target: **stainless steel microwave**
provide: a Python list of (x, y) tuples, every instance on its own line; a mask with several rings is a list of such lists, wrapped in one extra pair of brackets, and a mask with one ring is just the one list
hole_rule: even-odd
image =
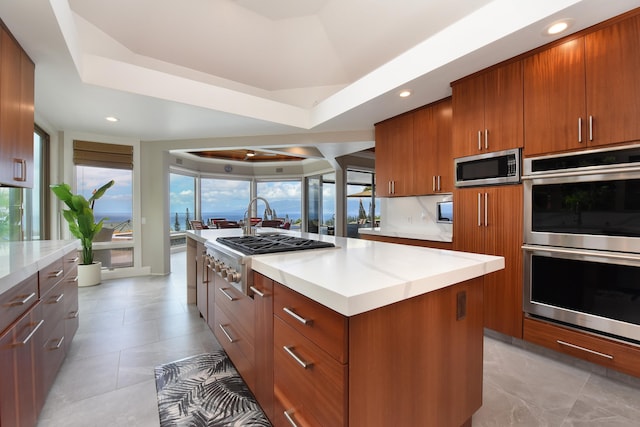
[(456, 187), (512, 184), (520, 182), (521, 174), (521, 154), (520, 149), (511, 149), (507, 150), (487, 153), (459, 158), (454, 159), (455, 181)]

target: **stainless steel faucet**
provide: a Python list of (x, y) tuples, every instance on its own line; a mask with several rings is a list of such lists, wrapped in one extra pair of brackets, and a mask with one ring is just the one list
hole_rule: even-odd
[(268, 202), (265, 198), (259, 196), (253, 198), (249, 203), (245, 212), (244, 222), (243, 227), (243, 233), (246, 237), (246, 235), (255, 235), (255, 229), (251, 225), (250, 215), (251, 215), (250, 209), (252, 204), (258, 200), (263, 200), (266, 206), (264, 213), (264, 215), (269, 216), (273, 216), (273, 212)]

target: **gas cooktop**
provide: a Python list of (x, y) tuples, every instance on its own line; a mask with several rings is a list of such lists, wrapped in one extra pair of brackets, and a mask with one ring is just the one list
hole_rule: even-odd
[(272, 235), (270, 236), (251, 236), (229, 237), (218, 237), (216, 241), (240, 252), (246, 255), (253, 255), (302, 250), (335, 247), (333, 243), (302, 238), (286, 235)]

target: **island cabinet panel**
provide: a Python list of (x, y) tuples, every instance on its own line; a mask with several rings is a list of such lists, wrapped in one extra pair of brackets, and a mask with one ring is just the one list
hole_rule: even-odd
[(251, 289), (253, 295), (254, 305), (255, 329), (255, 369), (257, 373), (255, 387), (253, 391), (262, 408), (269, 419), (273, 419), (274, 413), (274, 378), (273, 380), (274, 373), (273, 368), (274, 364), (273, 335), (273, 293), (274, 281), (263, 275), (258, 273), (253, 273), (254, 277), (254, 283)]
[(525, 155), (530, 156), (636, 141), (640, 138), (640, 124), (637, 119), (640, 115), (640, 84), (637, 75), (640, 59), (636, 53), (640, 48), (640, 16), (636, 15), (611, 24), (584, 36), (571, 38), (564, 42), (524, 59), (525, 141)]
[(206, 255), (206, 251), (203, 243), (197, 242), (196, 246), (195, 265), (195, 282), (197, 306), (201, 315), (206, 321), (208, 317), (208, 292), (209, 288), (208, 283), (208, 258)]
[(276, 314), (274, 318), (274, 393), (276, 397), (275, 412), (276, 425), (290, 425), (277, 421), (288, 416), (298, 425), (319, 426), (347, 426), (347, 376), (348, 368), (346, 364), (341, 363), (312, 341), (304, 336)]
[(454, 186), (453, 171), (452, 142), (452, 112), (451, 97), (415, 111), (414, 116), (414, 140), (413, 155), (415, 159), (414, 166), (414, 193), (419, 195), (446, 192), (451, 192)]
[[(197, 304), (197, 288), (196, 284), (197, 276), (197, 255), (203, 253), (198, 251), (198, 241), (192, 238), (187, 237), (186, 241), (187, 245), (186, 252), (186, 261), (187, 299), (187, 304)], [(199, 249), (204, 250), (203, 246)]]
[(29, 188), (33, 186), (33, 142), (34, 112), (34, 64), (11, 35), (4, 27), (0, 27), (0, 184), (15, 187), (24, 187)]
[(44, 403), (45, 392), (41, 380), (40, 342), (42, 341), (42, 313), (38, 304), (20, 317), (10, 328), (0, 334), (0, 426), (10, 426), (31, 427), (36, 425), (38, 416)]
[(255, 389), (256, 374), (255, 369), (255, 351), (254, 347), (255, 329), (253, 299), (232, 286), (217, 272), (213, 277), (214, 283), (213, 290), (215, 294), (215, 308), (213, 318), (209, 318), (209, 326), (222, 346), (229, 355), (238, 371), (251, 389)]
[(453, 154), (455, 158), (487, 152), (523, 147), (523, 76), (521, 60), (497, 67), (477, 76), (457, 82), (452, 85), (453, 125)]
[(521, 249), (522, 243), (523, 192), (522, 185), (501, 186), (458, 189), (454, 192), (454, 250), (501, 256), (505, 257), (505, 269), (484, 276), (484, 323), (485, 327), (519, 338), (522, 338), (522, 253)]
[(414, 169), (413, 140), (413, 122), (414, 118), (412, 114), (403, 114), (375, 125), (376, 175), (376, 195), (382, 197), (414, 195), (413, 178), (412, 173)]
[(315, 343), (334, 358), (341, 363), (348, 363), (348, 332), (347, 317), (340, 314), (282, 285), (276, 283), (274, 287), (274, 314), (301, 334)]
[(559, 352), (567, 354), (635, 376), (640, 378), (640, 346), (614, 341), (593, 334), (564, 327), (551, 323), (527, 317), (524, 322), (524, 339)]
[(351, 317), (349, 321), (350, 336), (349, 349), (349, 427), (368, 426), (460, 426), (468, 422), (472, 415), (482, 404), (482, 370), (483, 334), (482, 279), (478, 278)]

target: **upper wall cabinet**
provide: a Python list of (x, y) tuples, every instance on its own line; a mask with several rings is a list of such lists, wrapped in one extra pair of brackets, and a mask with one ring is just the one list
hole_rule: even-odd
[(31, 188), (33, 184), (33, 143), (34, 121), (34, 64), (13, 38), (4, 28), (0, 26), (0, 185), (5, 186)]
[(523, 146), (523, 86), (522, 63), (518, 61), (504, 65), (472, 78), (456, 82), (452, 85), (453, 111), (453, 158), (470, 155), (521, 147)]
[(404, 114), (377, 124), (375, 130), (376, 172), (376, 195), (380, 197), (399, 196), (413, 195), (413, 181), (412, 174), (414, 167), (413, 144), (413, 122), (414, 118), (412, 114)]
[(525, 127), (525, 155), (529, 156), (640, 140), (640, 80), (637, 73), (640, 68), (640, 16), (634, 16), (581, 37), (572, 39), (524, 59)]
[(423, 195), (444, 192), (451, 192), (453, 187), (453, 159), (451, 155), (452, 112), (451, 99), (447, 98), (419, 109), (387, 120), (377, 124), (375, 129), (376, 147), (376, 195), (382, 197)]

